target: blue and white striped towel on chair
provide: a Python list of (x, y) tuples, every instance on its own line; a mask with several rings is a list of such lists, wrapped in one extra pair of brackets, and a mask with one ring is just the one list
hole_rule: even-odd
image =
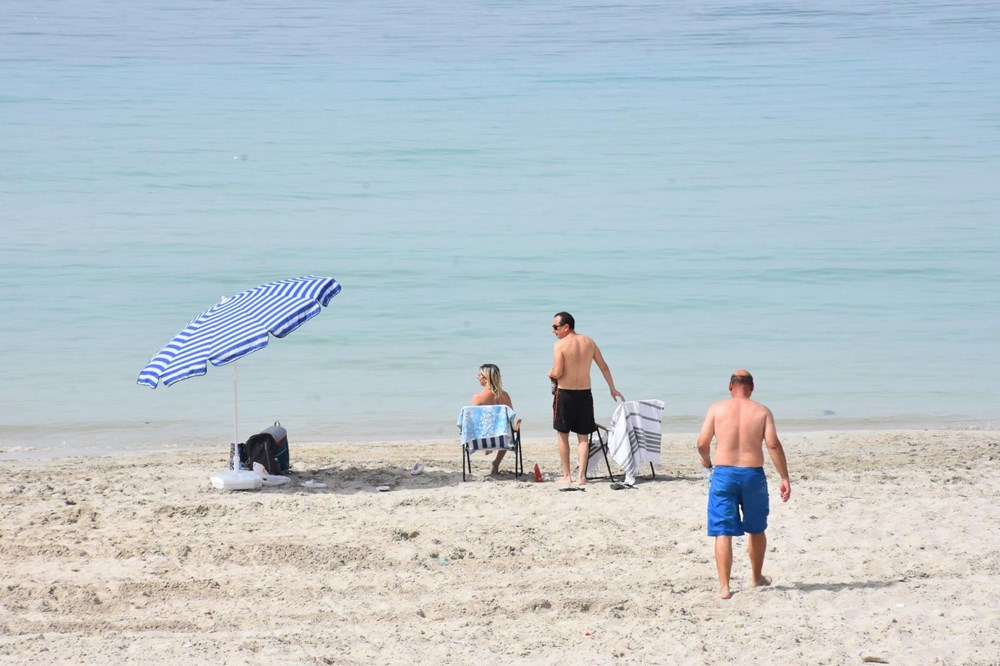
[(515, 446), (512, 436), (512, 427), (516, 420), (516, 414), (511, 408), (504, 405), (486, 405), (484, 406), (467, 406), (462, 408), (458, 417), (457, 425), (461, 430), (461, 445), (468, 450), (501, 449), (514, 450)]

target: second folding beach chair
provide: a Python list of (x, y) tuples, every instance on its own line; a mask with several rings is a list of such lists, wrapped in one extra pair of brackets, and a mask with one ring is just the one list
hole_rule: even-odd
[(589, 436), (589, 448), (587, 466), (587, 473), (586, 477), (588, 480), (605, 478), (601, 473), (601, 467), (600, 463), (603, 458), (605, 468), (607, 469), (607, 478), (613, 482), (616, 481), (611, 469), (608, 457), (608, 437), (609, 433), (608, 428), (600, 424), (596, 424), (596, 429)]

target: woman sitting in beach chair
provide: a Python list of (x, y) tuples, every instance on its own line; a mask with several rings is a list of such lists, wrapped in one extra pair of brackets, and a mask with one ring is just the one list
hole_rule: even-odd
[[(483, 389), (472, 396), (470, 404), (474, 406), (495, 405), (504, 405), (513, 408), (510, 396), (503, 388), (500, 370), (498, 366), (489, 362), (480, 366), (477, 372), (477, 379)], [(506, 449), (498, 449), (492, 465), (492, 475), (498, 474), (500, 464), (506, 454)], [(484, 455), (491, 455), (494, 450), (486, 450)]]

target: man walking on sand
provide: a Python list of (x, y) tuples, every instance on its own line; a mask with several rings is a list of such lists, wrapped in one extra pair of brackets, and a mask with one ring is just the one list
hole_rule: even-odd
[[(749, 533), (748, 552), (751, 564), (753, 586), (767, 586), (772, 581), (762, 574), (767, 542), (765, 535), (769, 505), (767, 483), (763, 468), (762, 442), (766, 443), (770, 457), (780, 477), (780, 495), (783, 502), (789, 501), (791, 490), (785, 454), (777, 435), (772, 412), (765, 406), (749, 398), (754, 388), (753, 378), (747, 370), (740, 369), (732, 374), (729, 385), (730, 399), (716, 402), (709, 408), (699, 436), (697, 446), (703, 467), (712, 471), (707, 512), (708, 536), (715, 536), (715, 555), (720, 586), (718, 595), (724, 599), (731, 598), (730, 577), (732, 565), (732, 537)], [(715, 467), (711, 461), (710, 448), (713, 436), (716, 440)]]
[(612, 398), (624, 401), (624, 397), (615, 387), (611, 372), (596, 343), (590, 337), (575, 332), (575, 320), (568, 312), (560, 312), (555, 315), (552, 324), (553, 333), (558, 339), (554, 346), (554, 364), (548, 373), (553, 385), (553, 427), (558, 432), (559, 451), (563, 474), (562, 482), (569, 485), (572, 481), (570, 463), (569, 432), (577, 432), (578, 442), (579, 471), (578, 486), (581, 490), (586, 483), (586, 473), (589, 454), (588, 435), (596, 429), (590, 375), (592, 363), (596, 363), (609, 387)]

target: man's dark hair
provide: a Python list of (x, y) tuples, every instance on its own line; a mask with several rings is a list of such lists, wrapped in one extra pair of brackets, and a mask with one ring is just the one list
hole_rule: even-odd
[(754, 382), (753, 378), (751, 374), (747, 373), (748, 374), (735, 374), (731, 375), (730, 382), (735, 385), (744, 385), (748, 386), (752, 388), (754, 386)]
[(575, 321), (573, 316), (567, 312), (560, 312), (553, 316), (560, 318), (560, 323), (568, 326), (570, 330), (575, 330)]

